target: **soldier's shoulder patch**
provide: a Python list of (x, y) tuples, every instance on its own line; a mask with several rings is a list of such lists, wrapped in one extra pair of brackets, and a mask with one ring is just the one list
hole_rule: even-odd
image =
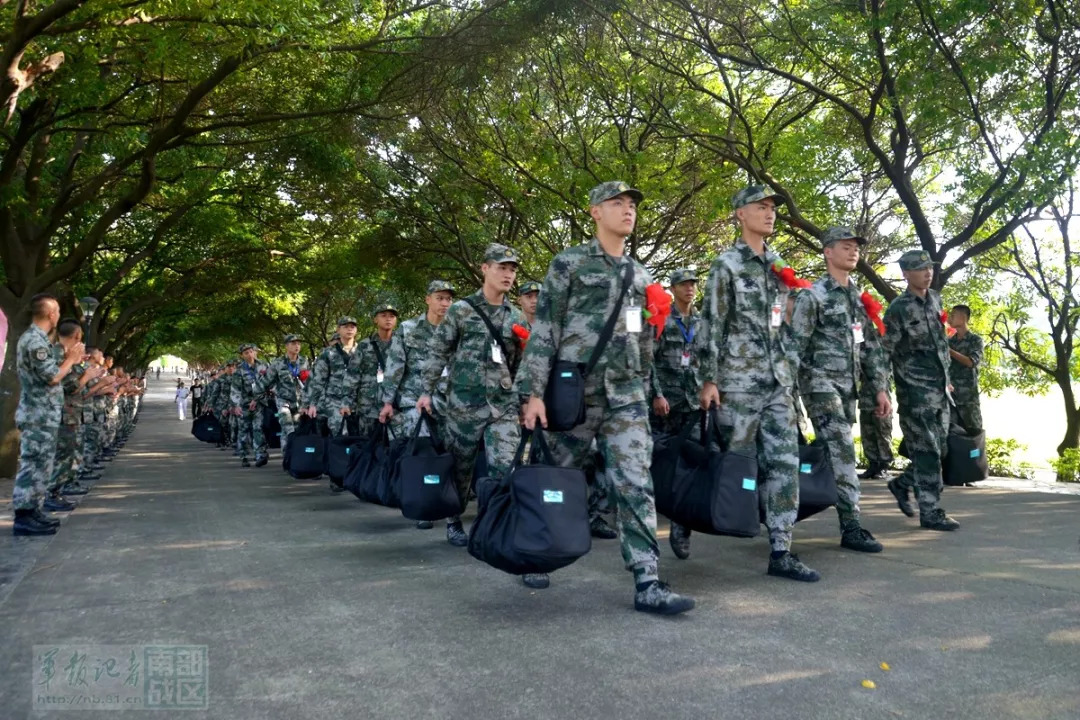
[(38, 347), (34, 352), (34, 358), (39, 361), (45, 361), (49, 355), (49, 349), (44, 347)]

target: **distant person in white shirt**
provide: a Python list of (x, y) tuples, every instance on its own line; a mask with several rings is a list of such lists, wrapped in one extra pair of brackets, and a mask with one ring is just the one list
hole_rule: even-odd
[(185, 420), (185, 407), (189, 392), (185, 386), (183, 380), (178, 380), (176, 394), (175, 398), (178, 412), (178, 418), (181, 422)]

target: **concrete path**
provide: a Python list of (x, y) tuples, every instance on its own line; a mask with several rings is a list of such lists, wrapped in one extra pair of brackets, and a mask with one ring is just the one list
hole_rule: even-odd
[[(956, 534), (931, 534), (899, 514), (881, 482), (867, 488), (863, 521), (887, 547), (881, 556), (863, 556), (840, 550), (834, 514), (822, 514), (798, 526), (796, 551), (825, 578), (813, 586), (766, 577), (767, 541), (695, 537), (690, 560), (674, 560), (663, 532), (661, 576), (699, 601), (695, 612), (670, 620), (633, 612), (631, 576), (622, 569), (615, 541), (597, 541), (590, 556), (554, 576), (550, 590), (535, 592), (445, 543), (442, 528), (419, 532), (397, 513), (328, 492), (325, 481), (296, 481), (283, 474), (276, 456), (267, 468), (242, 470), (230, 454), (196, 442), (169, 402), (175, 378), (164, 377), (152, 387), (134, 437), (53, 539), (10, 538), (10, 512), (0, 523), (0, 694), (3, 718), (78, 717), (78, 709), (45, 698), (43, 653), (57, 649), (51, 691), (82, 666), (86, 681), (130, 669), (88, 653), (85, 667), (70, 661), (83, 647), (139, 648), (145, 706), (97, 714), (132, 718), (203, 717), (237, 720), (436, 717), (469, 720), (524, 718), (713, 718), (791, 720), (887, 718), (1080, 718), (1080, 497), (996, 489), (949, 489), (945, 507), (964, 524)], [(146, 709), (163, 698), (162, 671), (143, 648), (206, 645), (206, 709), (191, 711)], [(174, 675), (204, 672), (203, 666), (175, 663)]]

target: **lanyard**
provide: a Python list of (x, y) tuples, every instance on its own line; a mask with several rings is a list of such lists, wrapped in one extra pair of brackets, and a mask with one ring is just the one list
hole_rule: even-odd
[(241, 363), (240, 369), (253, 383), (256, 378), (256, 374), (254, 368), (252, 368), (245, 363)]
[(300, 372), (299, 363), (295, 365), (290, 361), (286, 358), (286, 363), (289, 368), (291, 374), (294, 379), (298, 378), (299, 372)]
[(675, 321), (678, 326), (683, 337), (687, 344), (692, 344), (696, 332), (696, 328), (692, 328), (688, 331), (683, 323), (682, 318), (675, 318)]

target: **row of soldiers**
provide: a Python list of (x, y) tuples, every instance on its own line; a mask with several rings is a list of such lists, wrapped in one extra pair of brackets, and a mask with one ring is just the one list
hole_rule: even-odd
[(60, 304), (52, 294), (38, 294), (31, 300), (32, 324), (20, 338), (16, 347), (17, 369), (21, 392), (15, 420), (20, 433), (20, 459), (13, 492), (13, 534), (31, 536), (56, 534), (60, 521), (48, 512), (67, 512), (76, 507), (67, 497), (84, 495), (90, 490), (86, 484), (98, 480), (105, 463), (112, 460), (133, 430), (146, 380), (129, 375), (99, 348), (84, 346), (82, 326), (74, 319), (60, 319)]
[[(579, 467), (602, 466), (605, 485), (593, 487), (594, 530), (602, 533), (605, 502), (613, 506), (623, 559), (635, 579), (635, 609), (673, 615), (693, 608), (694, 600), (677, 594), (659, 579), (655, 506), (650, 475), (652, 431), (676, 432), (697, 419), (701, 408), (717, 408), (729, 449), (758, 457), (770, 547), (767, 574), (808, 583), (820, 577), (790, 551), (798, 504), (797, 391), (831, 462), (841, 498), (837, 505), (842, 547), (861, 552), (880, 552), (883, 546), (861, 526), (853, 433), (859, 386), (874, 399), (873, 416), (882, 421), (891, 414), (890, 374), (895, 381), (901, 422), (913, 460), (908, 472), (889, 483), (902, 511), (913, 516), (909, 493), (917, 488), (921, 527), (948, 532), (959, 526), (940, 506), (941, 462), (948, 423), (950, 355), (938, 295), (929, 289), (933, 263), (925, 251), (906, 252), (899, 262), (909, 288), (887, 310), (881, 335), (875, 309), (863, 299), (851, 278), (866, 240), (845, 227), (829, 228), (821, 241), (828, 274), (796, 294), (793, 273), (767, 245), (782, 198), (757, 185), (745, 188), (732, 199), (742, 236), (711, 264), (700, 313), (693, 307), (699, 277), (685, 268), (670, 278), (674, 307), (656, 336), (642, 325), (651, 275), (625, 252), (625, 240), (633, 231), (642, 192), (615, 180), (595, 187), (588, 197), (596, 234), (589, 243), (568, 249), (553, 258), (542, 286), (523, 285), (517, 308), (507, 300), (516, 279), (519, 257), (511, 247), (491, 245), (482, 259), (483, 287), (457, 302), (450, 284), (435, 280), (428, 288), (426, 313), (394, 329), (398, 314), (389, 305), (376, 310), (376, 332), (358, 343), (356, 318), (342, 317), (337, 325), (340, 342), (322, 351), (308, 375), (295, 338), (286, 338), (287, 355), (268, 366), (258, 362), (254, 346), (243, 347), (239, 372), (226, 369), (230, 416), (240, 419), (242, 461), (266, 458), (256, 413), (272, 389), (285, 433), (301, 414), (321, 419), (331, 433), (370, 432), (376, 422), (391, 423), (398, 432), (412, 431), (423, 413), (431, 413), (455, 461), (458, 494), (467, 499), (478, 455), (492, 478), (506, 475), (524, 427), (548, 426), (544, 394), (557, 361), (592, 367), (585, 378), (585, 420), (572, 430), (550, 434), (549, 445), (557, 463)], [(690, 532), (673, 522), (669, 541), (678, 558), (690, 556)], [(448, 519), (446, 537), (451, 544), (464, 547), (468, 538), (458, 515)], [(550, 585), (547, 575), (525, 575), (522, 582), (537, 589)], [(601, 338), (614, 320), (610, 342)]]

